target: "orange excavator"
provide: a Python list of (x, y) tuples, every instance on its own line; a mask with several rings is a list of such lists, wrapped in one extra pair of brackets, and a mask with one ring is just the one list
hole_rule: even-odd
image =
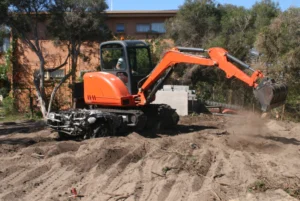
[[(48, 116), (47, 122), (50, 127), (58, 131), (59, 135), (63, 137), (73, 136), (85, 138), (91, 138), (114, 134), (123, 130), (129, 127), (139, 130), (154, 128), (171, 128), (177, 125), (179, 117), (175, 110), (165, 104), (151, 104), (155, 99), (156, 92), (161, 88), (165, 81), (171, 74), (176, 65), (180, 63), (194, 64), (219, 68), (225, 72), (228, 79), (235, 77), (253, 88), (254, 95), (260, 105), (262, 111), (266, 112), (273, 108), (283, 104), (286, 99), (288, 90), (286, 84), (278, 84), (273, 80), (264, 76), (261, 71), (253, 69), (248, 65), (228, 53), (225, 49), (217, 47), (208, 49), (181, 47), (174, 48), (165, 53), (160, 62), (154, 67), (152, 63), (149, 45), (143, 41), (132, 40), (112, 41), (105, 42), (100, 45), (101, 72), (89, 72), (84, 74), (82, 83), (77, 83), (74, 90), (75, 108), (65, 111), (52, 112)], [(244, 72), (242, 68), (251, 71), (251, 76)]]

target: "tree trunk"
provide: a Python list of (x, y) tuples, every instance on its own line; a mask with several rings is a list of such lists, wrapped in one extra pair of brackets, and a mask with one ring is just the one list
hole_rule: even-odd
[(40, 80), (40, 86), (39, 84), (41, 95), (44, 101), (46, 100), (45, 88), (44, 83), (45, 67), (45, 62), (43, 56), (39, 56), (40, 64), (39, 76)]
[(44, 120), (46, 120), (47, 116), (47, 114), (46, 105), (41, 93), (40, 88), (40, 78), (39, 76), (35, 76), (34, 79), (34, 83), (36, 90), (36, 94), (38, 98), (39, 106), (41, 110)]
[(39, 104), (44, 120), (46, 120), (47, 116), (46, 101), (45, 103), (46, 98), (44, 82), (44, 78), (45, 70), (44, 71), (45, 65), (45, 61), (43, 56), (40, 52), (36, 52), (39, 58), (40, 62), (40, 67), (38, 75), (37, 74), (35, 78), (34, 76), (34, 82), (37, 93), (38, 100)]
[[(72, 93), (74, 90), (74, 88), (76, 80), (76, 71), (78, 59), (78, 57), (80, 53), (81, 42), (79, 41), (72, 41), (71, 44), (71, 71), (72, 79), (71, 84)], [(72, 109), (74, 106), (74, 100), (73, 93), (72, 94)]]
[(64, 76), (64, 77), (60, 82), (59, 84), (55, 86), (51, 94), (51, 95), (48, 107), (48, 115), (51, 111), (51, 108), (53, 100), (57, 91), (64, 82), (72, 75), (72, 70), (71, 72)]

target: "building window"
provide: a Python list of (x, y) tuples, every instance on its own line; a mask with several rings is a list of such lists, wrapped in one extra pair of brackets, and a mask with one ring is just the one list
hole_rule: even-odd
[(157, 33), (165, 33), (166, 32), (165, 28), (164, 23), (152, 23), (151, 26), (151, 31)]
[(151, 28), (150, 24), (137, 24), (136, 27), (136, 31), (141, 33), (150, 32)]
[(56, 70), (52, 72), (50, 72), (50, 77), (55, 78), (63, 78), (65, 75), (65, 70), (63, 69), (60, 69)]
[(125, 28), (124, 24), (117, 24), (116, 27), (116, 32), (119, 33), (124, 33), (125, 32)]
[(0, 26), (1, 37), (0, 38), (1, 39), (0, 42), (0, 52), (5, 52), (9, 49), (10, 45), (10, 27), (6, 26)]
[(1, 47), (0, 45), (0, 52), (5, 52), (9, 49), (10, 45), (10, 38), (8, 37), (4, 37), (2, 41), (2, 43), (0, 43)]
[(166, 32), (165, 27), (163, 22), (158, 22), (160, 23), (143, 24), (137, 24), (136, 27), (136, 31), (140, 33), (150, 32), (155, 33), (164, 33)]
[(45, 80), (54, 79), (62, 79), (65, 75), (65, 69), (60, 69), (50, 72), (49, 71), (45, 72)]
[(122, 45), (118, 44), (108, 44), (102, 46), (101, 56), (101, 60), (102, 66), (100, 67), (107, 70), (111, 70), (120, 69), (118, 68), (125, 70), (127, 66), (126, 57), (125, 59), (124, 51)]

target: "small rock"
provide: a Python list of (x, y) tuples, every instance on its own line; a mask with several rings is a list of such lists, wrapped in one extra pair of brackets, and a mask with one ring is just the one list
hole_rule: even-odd
[(211, 132), (209, 133), (211, 134), (220, 136), (221, 135), (229, 135), (230, 133), (226, 130), (214, 130)]
[(190, 147), (193, 149), (197, 149), (199, 147), (194, 143), (190, 143)]

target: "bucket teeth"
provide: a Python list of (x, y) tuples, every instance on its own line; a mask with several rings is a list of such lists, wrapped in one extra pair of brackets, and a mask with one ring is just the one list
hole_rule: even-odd
[(288, 88), (286, 84), (278, 84), (273, 81), (273, 80), (266, 78), (258, 85), (259, 86), (255, 89), (254, 90), (254, 94), (259, 103), (260, 103), (261, 109), (264, 112), (271, 110), (273, 108), (280, 106), (284, 104), (286, 100), (288, 91)]

